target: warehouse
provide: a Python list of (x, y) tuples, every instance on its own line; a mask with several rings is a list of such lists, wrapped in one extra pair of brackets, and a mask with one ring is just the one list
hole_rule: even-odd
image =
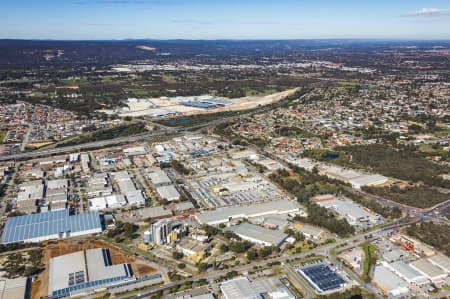
[(318, 263), (316, 264), (308, 265), (297, 269), (298, 272), (319, 294), (331, 291), (335, 291), (343, 288), (347, 283), (343, 278), (326, 263)]
[(343, 197), (339, 198), (339, 199), (331, 195), (326, 195), (317, 199), (317, 197), (313, 199), (318, 205), (323, 207), (334, 211), (349, 222), (349, 224), (354, 226), (371, 225), (378, 224), (381, 220), (381, 216), (377, 214), (372, 213), (365, 208), (359, 205), (347, 198)]
[(349, 180), (349, 182), (352, 186), (353, 187), (357, 189), (360, 189), (365, 186), (376, 186), (384, 184), (388, 181), (387, 177), (381, 175), (375, 174), (364, 174), (359, 177), (355, 178)]
[(221, 223), (225, 223), (242, 218), (250, 218), (274, 215), (289, 214), (304, 214), (297, 202), (286, 200), (278, 200), (274, 201), (243, 206), (225, 207), (195, 215), (196, 220), (201, 224), (217, 225)]
[(226, 281), (221, 284), (220, 288), (225, 299), (261, 299), (265, 298), (294, 299), (295, 297), (290, 291), (279, 279), (275, 278), (270, 278), (262, 280), (255, 281), (251, 281), (246, 277), (238, 277), (233, 279)]
[(268, 229), (252, 224), (244, 222), (236, 226), (231, 227), (230, 230), (236, 234), (243, 239), (251, 242), (265, 246), (279, 246), (287, 239), (288, 235), (279, 230), (272, 230)]
[(115, 194), (117, 195), (112, 195), (104, 197), (100, 197), (89, 199), (89, 210), (92, 211), (96, 211), (108, 209), (117, 209), (122, 207), (126, 205), (127, 203), (124, 196), (120, 194)]
[(450, 274), (450, 258), (442, 254), (437, 254), (437, 255), (430, 257), (428, 260), (433, 264), (445, 271), (445, 272)]
[(134, 191), (130, 191), (124, 194), (127, 200), (129, 205), (144, 205), (145, 203), (145, 199), (142, 194), (142, 191), (140, 190), (136, 190)]
[(12, 217), (8, 218), (2, 234), (2, 243), (5, 244), (17, 242), (38, 242), (53, 239), (70, 237), (102, 232), (102, 226), (99, 214), (95, 213), (86, 213), (74, 215), (70, 215), (68, 210), (59, 210), (42, 213), (20, 216)]
[(178, 191), (176, 189), (174, 185), (169, 185), (167, 186), (163, 186), (156, 188), (156, 190), (160, 198), (164, 200), (171, 201), (179, 200), (180, 199), (180, 195)]
[(49, 296), (67, 296), (88, 294), (97, 289), (122, 282), (127, 280), (133, 276), (132, 270), (130, 264), (124, 264), (112, 265), (109, 250), (101, 248), (97, 248), (76, 252), (52, 258), (49, 263), (49, 277), (48, 292)]
[(0, 281), (0, 299), (22, 299), (27, 298), (28, 293), (27, 291), (29, 288), (32, 280), (25, 277), (20, 277), (13, 279), (6, 279), (2, 278)]
[(404, 263), (401, 261), (397, 261), (386, 265), (391, 270), (400, 277), (410, 284), (421, 285), (427, 284), (429, 282), (427, 278), (421, 273), (409, 265)]
[(164, 171), (159, 169), (160, 170), (158, 170), (151, 172), (148, 173), (148, 177), (153, 185), (156, 187), (167, 185), (171, 184), (172, 182), (171, 180)]
[(299, 231), (308, 239), (316, 241), (320, 241), (325, 235), (325, 231), (321, 228), (316, 226), (314, 226), (307, 224), (295, 224), (294, 226), (297, 231)]
[(147, 154), (147, 152), (144, 146), (133, 146), (135, 147), (131, 147), (123, 149), (123, 153), (128, 157), (134, 156), (143, 155)]
[(424, 259), (420, 259), (413, 262), (409, 265), (421, 273), (434, 283), (437, 284), (443, 282), (446, 278), (448, 276), (446, 272), (432, 263), (428, 260)]
[(394, 297), (401, 296), (405, 296), (409, 294), (409, 289), (407, 284), (399, 277), (391, 271), (391, 270), (384, 266), (376, 266), (374, 273), (373, 282), (384, 292), (388, 295)]

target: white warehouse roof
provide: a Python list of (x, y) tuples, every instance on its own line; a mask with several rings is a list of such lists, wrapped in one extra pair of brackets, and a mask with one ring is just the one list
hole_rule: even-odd
[(297, 213), (300, 211), (300, 207), (295, 201), (283, 200), (270, 201), (272, 202), (257, 203), (245, 206), (237, 206), (221, 208), (196, 215), (196, 219), (202, 224), (206, 224), (213, 225), (228, 222), (232, 219), (247, 218), (258, 217), (270, 215)]
[(250, 223), (245, 222), (231, 228), (229, 229), (235, 233), (243, 239), (255, 243), (267, 246), (277, 246), (281, 245), (284, 240), (288, 237), (288, 235), (279, 230), (272, 230), (261, 227)]

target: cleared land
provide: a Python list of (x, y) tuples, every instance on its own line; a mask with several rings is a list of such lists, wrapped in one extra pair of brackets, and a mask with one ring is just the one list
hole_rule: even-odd
[[(261, 95), (249, 96), (231, 99), (227, 98), (220, 98), (232, 103), (223, 107), (208, 109), (185, 106), (170, 98), (152, 98), (147, 101), (149, 102), (141, 102), (129, 104), (131, 110), (127, 111), (123, 110), (119, 111), (119, 116), (124, 117), (129, 116), (134, 117), (145, 116), (149, 116), (160, 113), (169, 112), (187, 116), (201, 114), (208, 114), (229, 111), (237, 111), (250, 109), (275, 103), (287, 96), (295, 92), (296, 89), (289, 89), (289, 90), (262, 96)], [(100, 110), (110, 115), (116, 112), (114, 110)], [(150, 104), (154, 104), (154, 108), (149, 107)]]

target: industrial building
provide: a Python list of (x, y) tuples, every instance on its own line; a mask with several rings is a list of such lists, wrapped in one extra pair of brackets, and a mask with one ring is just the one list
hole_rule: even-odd
[(125, 148), (124, 147), (123, 152), (127, 157), (131, 157), (141, 155), (145, 155), (147, 154), (147, 150), (146, 150), (145, 146), (135, 146), (131, 147)]
[(127, 201), (129, 205), (144, 205), (145, 203), (145, 199), (143, 195), (141, 190), (136, 190), (134, 191), (130, 191), (125, 193), (125, 196)]
[(298, 273), (315, 289), (317, 293), (322, 294), (331, 291), (335, 291), (344, 288), (347, 283), (341, 276), (326, 263), (317, 263), (297, 268)]
[(0, 279), (0, 299), (22, 299), (30, 297), (27, 291), (31, 286), (31, 279), (23, 277), (12, 279)]
[(166, 172), (160, 169), (158, 169), (148, 173), (148, 177), (151, 182), (154, 185), (152, 186), (158, 187), (167, 185), (172, 184), (172, 183), (171, 179), (167, 176)]
[(39, 242), (52, 239), (64, 238), (102, 232), (102, 227), (100, 215), (96, 213), (87, 213), (70, 215), (68, 210), (60, 210), (28, 215), (12, 217), (8, 218), (5, 225), (1, 239), (2, 244), (18, 242)]
[(325, 208), (333, 211), (339, 215), (347, 220), (349, 224), (357, 227), (362, 226), (368, 226), (378, 224), (381, 220), (381, 216), (368, 210), (364, 207), (360, 205), (345, 197), (336, 198), (335, 196), (331, 195), (323, 195), (312, 198), (312, 201), (321, 206)]
[(263, 280), (254, 281), (250, 281), (247, 277), (239, 277), (223, 282), (220, 287), (224, 299), (262, 299), (266, 298), (271, 299), (295, 299), (295, 297), (283, 283), (279, 279), (275, 278), (271, 278)]
[(98, 211), (108, 209), (117, 209), (125, 206), (127, 203), (124, 196), (120, 194), (114, 194), (116, 195), (112, 195), (103, 197), (92, 198), (88, 200), (89, 210), (92, 211)]
[(191, 260), (196, 263), (200, 262), (204, 257), (207, 249), (208, 247), (209, 246), (191, 238), (184, 238), (180, 240), (180, 241), (176, 246), (176, 248), (180, 251), (187, 257)]
[(409, 294), (409, 289), (407, 283), (405, 282), (388, 268), (384, 266), (376, 266), (374, 273), (373, 282), (384, 292), (388, 295), (394, 297), (405, 296)]
[(166, 185), (168, 186), (163, 186), (156, 188), (156, 191), (159, 197), (164, 200), (171, 201), (180, 200), (181, 196), (179, 192), (177, 190), (174, 185)]
[(242, 218), (251, 218), (275, 215), (288, 214), (304, 214), (303, 210), (297, 202), (286, 200), (278, 200), (274, 201), (242, 206), (226, 207), (220, 208), (202, 213), (195, 216), (196, 219), (200, 224), (217, 225), (221, 223), (225, 223)]
[(243, 239), (258, 244), (266, 246), (280, 246), (289, 236), (283, 232), (279, 230), (273, 230), (245, 222), (235, 226), (231, 227), (230, 226), (230, 230)]
[(443, 270), (447, 273), (450, 274), (450, 258), (442, 254), (436, 254), (428, 259), (430, 262)]
[(421, 273), (409, 265), (404, 263), (401, 261), (396, 261), (392, 263), (387, 263), (384, 265), (390, 269), (390, 270), (410, 284), (418, 285), (419, 286), (427, 284), (429, 282), (427, 278)]
[(295, 224), (294, 226), (296, 230), (301, 232), (306, 238), (310, 240), (319, 241), (324, 237), (325, 233), (324, 229), (321, 228), (317, 226), (313, 226), (308, 224)]
[(78, 295), (76, 296), (86, 295), (95, 290), (123, 282), (133, 277), (133, 272), (130, 264), (124, 264), (112, 265), (109, 249), (97, 248), (72, 253), (52, 258), (49, 263), (49, 277), (48, 292), (49, 296), (60, 297)]
[(442, 283), (448, 276), (448, 275), (445, 271), (429, 261), (429, 260), (424, 259), (420, 259), (415, 261), (410, 264), (412, 268), (413, 268), (429, 279), (432, 282), (436, 284)]

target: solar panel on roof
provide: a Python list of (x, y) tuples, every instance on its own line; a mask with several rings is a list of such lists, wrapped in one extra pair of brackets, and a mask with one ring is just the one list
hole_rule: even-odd
[(331, 269), (328, 265), (322, 263), (320, 264), (316, 264), (304, 267), (300, 269), (299, 273), (307, 279), (307, 280), (312, 282), (314, 287), (319, 289), (320, 292), (327, 291), (337, 289), (347, 282), (342, 277)]

